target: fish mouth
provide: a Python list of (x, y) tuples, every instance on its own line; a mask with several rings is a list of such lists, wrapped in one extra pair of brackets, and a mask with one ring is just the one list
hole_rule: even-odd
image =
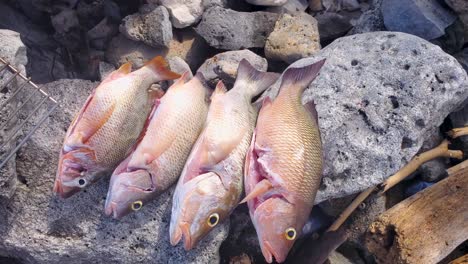
[(113, 202), (107, 203), (105, 209), (105, 213), (107, 216), (111, 216), (111, 214), (113, 218), (118, 220), (122, 218), (124, 216), (120, 214), (119, 213), (117, 209), (117, 203), (112, 201)]
[(80, 188), (76, 187), (72, 187), (66, 186), (63, 184), (61, 180), (57, 179), (54, 184), (53, 192), (59, 197), (63, 199), (69, 198), (70, 197), (76, 193), (80, 192)]
[(190, 224), (188, 223), (182, 223), (180, 227), (181, 228), (184, 240), (184, 249), (187, 251), (191, 250), (194, 247), (193, 242), (191, 238), (190, 231)]
[(263, 241), (263, 246), (261, 249), (265, 259), (268, 263), (272, 263), (273, 261), (273, 256), (275, 260), (275, 261), (279, 263), (281, 263), (285, 261), (285, 257), (282, 256), (276, 253), (271, 245), (268, 241)]

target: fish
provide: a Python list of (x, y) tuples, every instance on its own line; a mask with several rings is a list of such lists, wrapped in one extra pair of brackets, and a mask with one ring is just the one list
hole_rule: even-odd
[(159, 93), (148, 92), (150, 85), (159, 81), (177, 79), (180, 75), (169, 70), (167, 63), (161, 56), (157, 56), (136, 71), (131, 72), (132, 66), (130, 62), (125, 63), (117, 70), (113, 72), (98, 85), (87, 99), (85, 103), (68, 128), (59, 157), (58, 167), (53, 192), (62, 198), (68, 198), (101, 178), (110, 174), (115, 168), (127, 155), (137, 140), (150, 112), (152, 104)]
[(193, 148), (177, 184), (173, 197), (172, 211), (170, 225), (170, 242), (174, 246), (184, 239), (184, 250), (190, 250), (219, 223), (226, 219), (237, 205), (243, 188), (243, 165), (257, 117), (258, 109), (251, 103), (252, 99), (264, 91), (278, 79), (279, 74), (258, 71), (245, 59), (239, 63), (236, 80), (232, 89), (228, 91), (222, 82), (218, 82), (212, 96), (205, 127)]
[(192, 147), (196, 141), (204, 126), (208, 110), (209, 95), (210, 91), (204, 84), (204, 77), (200, 72), (188, 82), (190, 72), (186, 71), (179, 80), (174, 83), (168, 90), (165, 95), (154, 104), (148, 123), (141, 136), (141, 140), (133, 151), (116, 169), (112, 175), (105, 205), (105, 213), (119, 219), (132, 212), (140, 210), (143, 206), (167, 189), (176, 182), (181, 173)]
[(269, 96), (264, 99), (259, 114), (256, 126), (248, 152), (246, 156), (244, 177), (245, 197), (240, 203), (247, 202), (250, 216), (256, 230), (262, 252), (266, 261), (271, 264), (274, 258), (279, 263), (284, 262), (294, 242), (299, 236), (310, 214), (322, 175), (322, 150), (320, 134), (315, 106), (313, 101), (303, 106), (301, 99), (303, 92), (316, 77), (325, 61), (323, 60), (302, 68), (288, 68), (283, 75), (278, 96), (272, 101)]

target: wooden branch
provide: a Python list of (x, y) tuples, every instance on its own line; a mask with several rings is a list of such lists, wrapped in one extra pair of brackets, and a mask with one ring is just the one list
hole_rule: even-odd
[(341, 226), (349, 217), (364, 200), (377, 188), (375, 187), (370, 187), (364, 191), (359, 194), (348, 206), (340, 215), (335, 221), (327, 230), (326, 232), (334, 231), (338, 230)]
[(450, 137), (455, 139), (456, 138), (461, 137), (459, 136), (464, 136), (468, 135), (468, 127), (464, 127), (460, 128), (455, 128), (450, 131), (447, 133)]
[(463, 159), (463, 152), (458, 150), (448, 150), (449, 140), (444, 140), (440, 145), (435, 148), (417, 155), (405, 166), (396, 173), (390, 177), (385, 180), (381, 185), (382, 190), (381, 193), (385, 192), (403, 180), (417, 170), (424, 163), (437, 158), (442, 157), (447, 157), (459, 159)]
[(465, 255), (450, 262), (448, 263), (451, 264), (467, 264), (468, 262), (468, 254)]
[(366, 246), (375, 256), (378, 263), (412, 264), (421, 263), (430, 264), (437, 263), (451, 253), (454, 249), (468, 238), (468, 167), (414, 195), (396, 205), (377, 218), (370, 226), (366, 234)]

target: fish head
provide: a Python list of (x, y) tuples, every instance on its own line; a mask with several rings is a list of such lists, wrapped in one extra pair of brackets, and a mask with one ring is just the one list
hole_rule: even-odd
[(221, 222), (229, 216), (231, 209), (237, 203), (238, 197), (234, 197), (229, 190), (226, 190), (219, 176), (213, 172), (209, 172), (198, 176), (184, 183), (179, 182), (174, 195), (170, 228), (170, 243), (174, 246), (184, 239), (184, 249), (190, 250), (205, 236)]
[(251, 217), (256, 228), (257, 233), (262, 252), (267, 262), (272, 263), (274, 258), (277, 263), (284, 262), (295, 241), (299, 236), (305, 221), (298, 212), (298, 208), (281, 197), (271, 197), (264, 201), (256, 208)]
[(80, 191), (95, 181), (101, 176), (107, 172), (96, 166), (94, 152), (87, 148), (78, 148), (67, 152), (62, 151), (59, 162), (58, 169), (54, 186), (54, 192), (59, 196), (63, 198), (67, 198)]
[(105, 205), (105, 211), (106, 215), (112, 215), (115, 219), (119, 219), (133, 212), (138, 211), (147, 203), (148, 203), (155, 194), (156, 189), (153, 180), (154, 178), (147, 169), (138, 169), (130, 172), (125, 171), (117, 174), (112, 175)]

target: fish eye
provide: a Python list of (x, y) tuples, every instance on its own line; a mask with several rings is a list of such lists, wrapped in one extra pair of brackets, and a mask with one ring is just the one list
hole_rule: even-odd
[(87, 182), (86, 181), (84, 178), (80, 178), (78, 181), (78, 184), (81, 186), (85, 186)]
[(210, 215), (208, 219), (207, 224), (211, 227), (213, 227), (217, 225), (219, 221), (219, 215), (218, 213), (214, 213)]
[(285, 238), (288, 240), (294, 240), (296, 237), (296, 230), (293, 228), (288, 228), (287, 230), (286, 228), (285, 234)]
[(137, 211), (141, 209), (143, 205), (143, 202), (141, 201), (136, 201), (132, 203), (131, 207), (133, 211)]

